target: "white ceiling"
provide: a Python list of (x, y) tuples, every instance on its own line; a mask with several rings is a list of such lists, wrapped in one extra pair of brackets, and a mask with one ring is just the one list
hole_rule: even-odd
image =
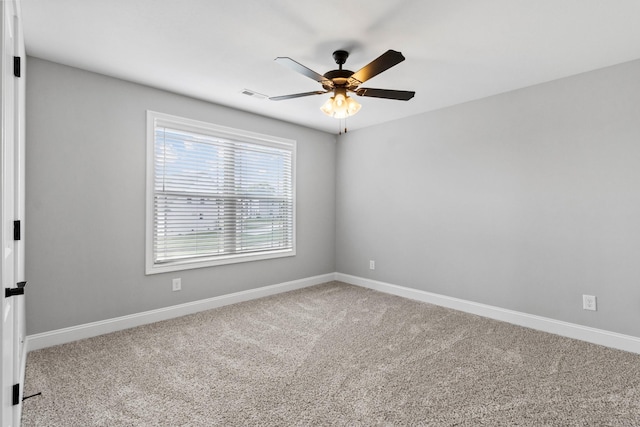
[(26, 48), (29, 55), (195, 97), (201, 99), (337, 134), (339, 122), (318, 110), (329, 94), (282, 101), (260, 99), (242, 94), (244, 88), (270, 96), (321, 90), (320, 84), (274, 62), (277, 56), (288, 56), (321, 74), (337, 67), (330, 54), (339, 48), (352, 52), (344, 68), (356, 71), (389, 49), (401, 51), (407, 60), (362, 84), (367, 87), (416, 91), (416, 96), (408, 102), (358, 97), (363, 109), (346, 124), (352, 130), (640, 58), (640, 0), (325, 0), (321, 2), (299, 0), (21, 0)]

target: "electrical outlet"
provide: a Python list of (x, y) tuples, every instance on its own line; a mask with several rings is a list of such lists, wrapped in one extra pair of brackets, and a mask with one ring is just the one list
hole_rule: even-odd
[(597, 296), (589, 295), (583, 295), (583, 309), (586, 310), (595, 311), (597, 310), (596, 297)]
[(375, 262), (374, 260), (370, 260), (369, 262), (369, 266), (370, 270), (375, 270)]
[(181, 289), (181, 278), (174, 278), (172, 281), (172, 290), (175, 291), (180, 291)]

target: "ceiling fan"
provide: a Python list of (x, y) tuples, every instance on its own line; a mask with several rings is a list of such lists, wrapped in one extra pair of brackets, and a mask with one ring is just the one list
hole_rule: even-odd
[(365, 88), (359, 87), (362, 83), (383, 72), (405, 60), (404, 56), (399, 51), (389, 50), (356, 72), (341, 68), (350, 54), (344, 50), (333, 51), (333, 57), (340, 69), (328, 71), (323, 76), (288, 57), (279, 57), (275, 59), (276, 62), (318, 82), (323, 86), (323, 90), (271, 97), (268, 99), (278, 101), (333, 92), (334, 95), (320, 108), (324, 113), (335, 118), (342, 119), (355, 114), (360, 110), (360, 104), (346, 94), (352, 92), (359, 96), (380, 98), (406, 101), (414, 97), (415, 92), (411, 91)]

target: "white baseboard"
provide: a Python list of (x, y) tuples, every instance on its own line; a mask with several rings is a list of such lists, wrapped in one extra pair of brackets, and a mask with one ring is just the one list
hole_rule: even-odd
[(335, 272), (322, 275), (301, 279), (211, 298), (149, 311), (134, 314), (80, 325), (26, 336), (27, 351), (31, 351), (79, 340), (147, 324), (179, 317), (186, 315), (237, 303), (303, 288), (335, 280)]
[(609, 347), (640, 354), (640, 338), (566, 322), (469, 301), (387, 283), (340, 273), (335, 273), (335, 280), (403, 297), (449, 308), (534, 329)]
[(228, 305), (307, 287), (335, 280), (415, 300), (429, 303), (554, 334), (589, 342), (596, 344), (640, 354), (640, 338), (506, 309), (396, 285), (341, 273), (331, 273), (273, 285), (164, 308), (32, 335), (26, 337), (26, 351), (31, 351), (155, 322), (174, 318)]

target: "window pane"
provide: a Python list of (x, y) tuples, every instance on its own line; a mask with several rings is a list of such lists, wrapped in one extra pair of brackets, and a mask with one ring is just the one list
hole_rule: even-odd
[(153, 226), (152, 259), (154, 265), (169, 264), (186, 260), (206, 260), (293, 251), (295, 243), (294, 165), (294, 144), (257, 141), (248, 142), (245, 135), (237, 140), (226, 134), (217, 136), (215, 131), (195, 132), (188, 126), (181, 128), (179, 120), (167, 127), (168, 120), (164, 116), (162, 125), (155, 124), (153, 138)]

